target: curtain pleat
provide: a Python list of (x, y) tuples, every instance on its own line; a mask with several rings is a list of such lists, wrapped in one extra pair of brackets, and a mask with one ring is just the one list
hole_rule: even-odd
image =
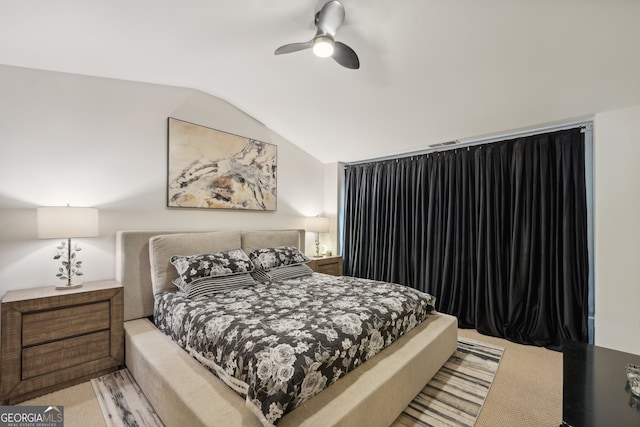
[(475, 328), (482, 333), (505, 338), (516, 342), (559, 348), (565, 340), (587, 341), (588, 262), (584, 138), (579, 128), (408, 158), (346, 166), (345, 171), (344, 261), (346, 274), (404, 284), (436, 296), (438, 310), (457, 316), (460, 327)]

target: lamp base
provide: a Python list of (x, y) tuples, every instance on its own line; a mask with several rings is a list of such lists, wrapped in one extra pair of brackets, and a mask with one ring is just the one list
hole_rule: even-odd
[(315, 245), (316, 251), (315, 255), (316, 257), (320, 257), (319, 248), (319, 233), (316, 233)]
[(64, 285), (56, 286), (55, 290), (68, 290), (80, 288), (82, 287), (82, 283), (78, 284)]

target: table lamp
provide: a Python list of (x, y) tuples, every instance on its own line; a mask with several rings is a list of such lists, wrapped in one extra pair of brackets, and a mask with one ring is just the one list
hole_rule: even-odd
[(82, 287), (81, 283), (72, 283), (72, 277), (84, 275), (81, 270), (82, 262), (77, 259), (76, 252), (81, 250), (77, 243), (72, 249), (71, 238), (98, 236), (99, 231), (98, 218), (98, 209), (94, 208), (66, 206), (68, 207), (37, 207), (37, 235), (39, 239), (58, 238), (67, 238), (58, 246), (54, 259), (62, 259), (62, 265), (56, 275), (59, 279), (68, 281), (65, 286), (56, 286), (56, 289), (64, 290)]
[(316, 252), (315, 256), (320, 256), (319, 251), (319, 233), (324, 233), (329, 232), (329, 219), (324, 217), (308, 217), (306, 220), (306, 231), (312, 232), (316, 232), (315, 244), (316, 248)]

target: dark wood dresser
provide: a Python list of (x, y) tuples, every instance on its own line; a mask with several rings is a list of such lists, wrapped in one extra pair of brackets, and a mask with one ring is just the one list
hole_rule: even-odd
[(627, 363), (640, 364), (640, 355), (636, 355), (596, 346), (575, 342), (568, 342), (564, 344), (563, 355), (563, 426), (578, 427), (600, 427), (604, 426), (629, 427), (640, 427), (640, 399), (632, 395), (628, 389), (626, 378), (625, 367)]
[(310, 262), (306, 263), (310, 268), (316, 272), (338, 276), (343, 276), (343, 261), (341, 256), (328, 256), (326, 257), (312, 257)]

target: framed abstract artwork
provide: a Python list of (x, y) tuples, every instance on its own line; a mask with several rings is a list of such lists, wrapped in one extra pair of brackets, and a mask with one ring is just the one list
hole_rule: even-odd
[(277, 146), (256, 140), (205, 127), (173, 118), (168, 118), (168, 188), (167, 207), (275, 211), (277, 204)]

